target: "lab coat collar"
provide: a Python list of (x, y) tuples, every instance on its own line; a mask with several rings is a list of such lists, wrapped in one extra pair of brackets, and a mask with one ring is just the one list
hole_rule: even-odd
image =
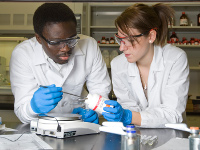
[[(151, 64), (151, 68), (153, 72), (160, 71), (162, 71), (164, 68), (164, 64), (163, 53), (163, 49), (159, 46), (154, 46), (154, 54), (153, 59)], [(128, 75), (131, 76), (137, 76), (139, 72), (138, 68), (136, 64), (137, 63), (129, 63), (128, 66)]]
[[(34, 36), (35, 39), (33, 39), (34, 43), (33, 42), (34, 46), (33, 44), (35, 57), (34, 60), (34, 65), (38, 65), (46, 63), (46, 59), (44, 55), (44, 51), (41, 44), (38, 42)], [(72, 55), (76, 56), (79, 55), (84, 55), (84, 54), (80, 48), (78, 44), (74, 47), (74, 48), (72, 52)]]
[(164, 70), (164, 62), (163, 53), (163, 49), (159, 46), (154, 46), (154, 54), (153, 59), (151, 64), (151, 68), (149, 68), (153, 70), (151, 71), (157, 72), (155, 71), (160, 71)]
[[(154, 55), (151, 65), (149, 72), (148, 83), (148, 92), (149, 94), (151, 93), (153, 88), (155, 84), (157, 79), (161, 77), (159, 76), (162, 75), (162, 71), (164, 70), (164, 64), (163, 49), (159, 46), (154, 46)], [(150, 97), (152, 95), (148, 96)]]
[(133, 77), (138, 75), (139, 71), (137, 66), (136, 63), (129, 63), (128, 66), (128, 74), (131, 78), (131, 75)]
[(32, 42), (33, 45), (35, 57), (34, 60), (34, 65), (37, 65), (46, 63), (46, 62), (43, 50), (42, 45), (37, 41), (35, 37), (32, 39), (30, 40), (33, 40), (33, 44)]

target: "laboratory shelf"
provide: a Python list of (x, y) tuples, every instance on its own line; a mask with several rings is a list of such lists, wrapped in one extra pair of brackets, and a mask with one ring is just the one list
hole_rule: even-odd
[(200, 72), (200, 67), (190, 67), (190, 70), (199, 70)]
[(117, 44), (98, 44), (98, 46), (103, 47), (119, 47), (119, 45)]
[(200, 26), (174, 26), (170, 27), (170, 26), (167, 28), (172, 29), (170, 28), (175, 29), (200, 29)]
[(0, 37), (0, 41), (23, 41), (28, 39), (29, 38), (21, 37)]
[(175, 44), (173, 45), (181, 48), (200, 48), (200, 45), (179, 45)]
[(112, 29), (116, 29), (116, 27), (114, 26), (90, 26), (91, 30), (92, 28), (95, 29), (105, 29), (109, 28)]

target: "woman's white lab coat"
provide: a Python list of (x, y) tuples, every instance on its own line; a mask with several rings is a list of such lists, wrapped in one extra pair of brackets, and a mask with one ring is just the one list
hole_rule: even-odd
[[(15, 113), (18, 117), (23, 123), (28, 122), (36, 117), (38, 115), (31, 110), (30, 102), (34, 93), (39, 87), (39, 85), (47, 85), (56, 84), (56, 86), (62, 87), (64, 91), (78, 95), (82, 94), (84, 84), (86, 81), (87, 88), (90, 93), (96, 93), (101, 95), (107, 97), (111, 89), (110, 80), (105, 63), (102, 57), (101, 52), (96, 42), (93, 38), (83, 35), (79, 35), (80, 39), (78, 43), (73, 50), (72, 54), (69, 59), (68, 63), (64, 64), (62, 68), (62, 74), (57, 70), (45, 59), (44, 52), (41, 45), (37, 41), (35, 37), (20, 44), (13, 51), (10, 63), (10, 73), (11, 87), (15, 98), (15, 102), (14, 109)], [(63, 98), (58, 104), (51, 112), (64, 113), (71, 113), (74, 107), (70, 101), (77, 100), (77, 97), (71, 96), (63, 93)]]
[(162, 48), (158, 46), (154, 46), (154, 56), (150, 68), (147, 87), (148, 101), (146, 98), (142, 86), (138, 68), (136, 63), (129, 63), (123, 53), (117, 57), (111, 62), (112, 74), (112, 79), (114, 92), (117, 98), (117, 101), (121, 104), (123, 108), (128, 109), (132, 111), (140, 112), (141, 116), (141, 127), (161, 127), (167, 123), (179, 123), (183, 121), (182, 114), (185, 110), (187, 101), (189, 86), (189, 68), (186, 53), (181, 49), (171, 45), (167, 44)]

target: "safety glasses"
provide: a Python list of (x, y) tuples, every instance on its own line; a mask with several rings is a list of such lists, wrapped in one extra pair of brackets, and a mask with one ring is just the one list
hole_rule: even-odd
[(134, 35), (130, 36), (131, 38), (130, 40), (129, 36), (124, 37), (120, 37), (117, 32), (114, 36), (115, 36), (116, 43), (117, 42), (120, 46), (121, 44), (122, 43), (127, 46), (132, 46), (132, 45), (135, 40), (132, 40), (139, 37), (140, 37), (144, 35), (146, 35), (150, 32), (148, 30), (147, 32), (139, 34), (140, 35)]
[(79, 39), (81, 38), (77, 35), (73, 36), (73, 37), (62, 40), (57, 40), (53, 41), (47, 40), (43, 35), (39, 35), (48, 43), (49, 48), (52, 49), (59, 50), (65, 47), (66, 45), (70, 48), (76, 47), (74, 46), (78, 43), (78, 39)]

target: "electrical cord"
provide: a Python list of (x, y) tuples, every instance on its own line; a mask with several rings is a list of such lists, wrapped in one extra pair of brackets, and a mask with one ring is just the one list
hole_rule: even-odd
[[(43, 114), (41, 115), (42, 114), (38, 115), (41, 117), (43, 115), (47, 117), (54, 118), (57, 122), (58, 126), (57, 127), (57, 132), (61, 132), (61, 127), (58, 120), (57, 121), (56, 117), (51, 116)], [(38, 120), (38, 122), (39, 122), (39, 121)]]
[(0, 137), (1, 138), (8, 140), (12, 142), (16, 142), (18, 140), (26, 133), (32, 133), (30, 131), (26, 131), (22, 133), (17, 139), (13, 140), (10, 139), (5, 137)]

